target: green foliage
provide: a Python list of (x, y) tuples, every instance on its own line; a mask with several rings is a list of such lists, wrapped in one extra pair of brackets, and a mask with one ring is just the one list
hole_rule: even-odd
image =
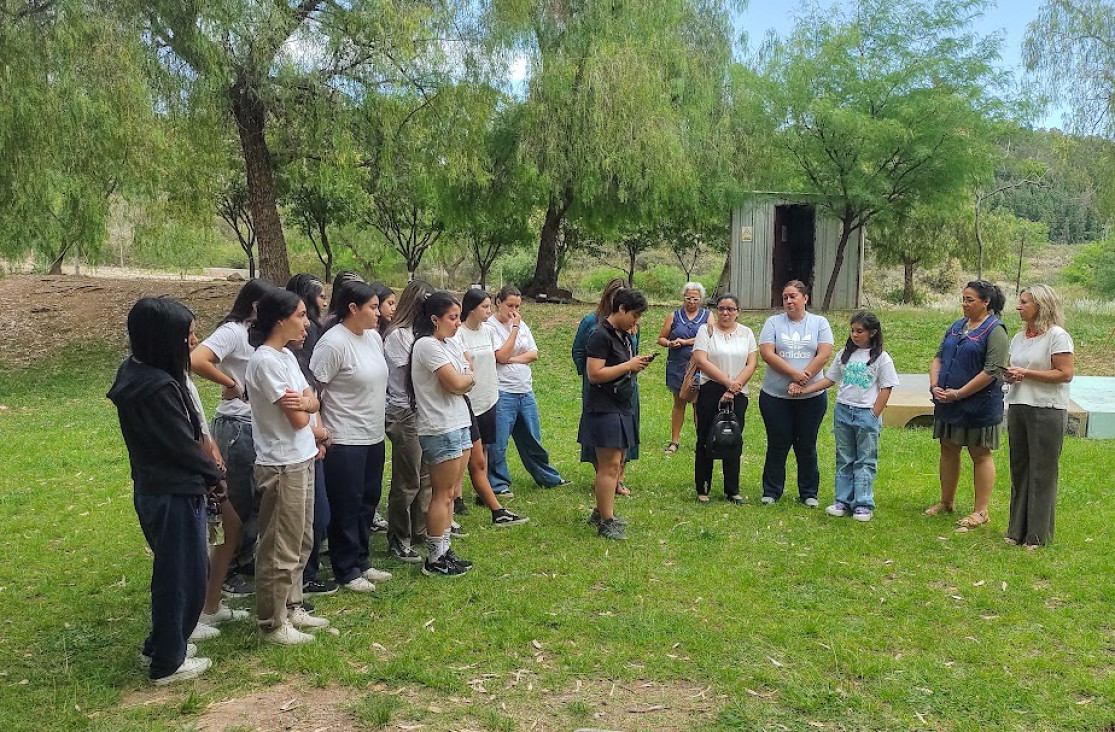
[(672, 303), (677, 301), (679, 292), (686, 282), (685, 272), (673, 266), (663, 265), (652, 265), (650, 268), (636, 272), (634, 286), (642, 291), (651, 301)]
[(396, 696), (374, 692), (368, 692), (360, 698), (353, 708), (353, 713), (362, 729), (371, 730), (380, 730), (386, 728), (390, 722), (393, 714), (402, 704)]
[[(532, 278), (535, 267), (535, 252), (531, 249), (524, 249), (515, 251), (508, 256), (501, 260), (496, 270), (501, 274), (503, 283), (512, 285), (522, 290)], [(497, 289), (501, 283), (494, 280), (489, 289)]]
[(1072, 263), (1061, 271), (1061, 279), (1068, 284), (1077, 284), (1105, 298), (1115, 298), (1115, 236), (1110, 236), (1104, 240), (1088, 244), (1082, 247), (1073, 259)]

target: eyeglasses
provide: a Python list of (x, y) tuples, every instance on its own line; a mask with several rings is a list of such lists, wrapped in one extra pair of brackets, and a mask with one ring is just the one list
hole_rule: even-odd
[(701, 297), (685, 297), (684, 300), (688, 302), (700, 302)]
[(717, 307), (717, 311), (721, 313), (728, 313), (737, 312), (739, 308), (733, 307)]

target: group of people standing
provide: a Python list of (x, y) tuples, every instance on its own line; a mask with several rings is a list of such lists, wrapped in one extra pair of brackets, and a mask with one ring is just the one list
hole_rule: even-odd
[[(508, 287), (495, 297), (472, 289), (462, 300), (415, 280), (397, 298), (390, 289), (342, 272), (327, 303), (324, 285), (312, 275), (297, 275), (282, 290), (253, 279), (240, 290), (228, 314), (205, 341), (197, 341), (193, 312), (170, 298), (141, 298), (127, 318), (131, 354), (121, 365), (108, 396), (116, 405), (132, 469), (136, 510), (153, 555), (152, 629), (140, 656), (155, 684), (194, 678), (211, 666), (193, 644), (219, 635), (218, 624), (248, 618), (248, 612), (227, 607), (221, 597), (255, 594), (257, 621), (264, 641), (285, 645), (308, 644), (329, 621), (315, 615), (305, 595), (371, 591), (393, 575), (371, 565), (370, 535), (383, 524), (393, 558), (422, 565), (423, 574), (453, 577), (465, 573), (473, 564), (452, 552), (452, 537), (465, 535), (453, 515), (469, 511), (462, 498), (463, 474), (468, 469), (479, 504), (490, 509), (493, 527), (514, 526), (529, 520), (506, 509), (498, 499), (511, 493), (505, 452), (513, 438), (528, 469), (543, 488), (566, 484), (543, 449), (529, 366), (538, 349), (518, 314), (522, 296)], [(222, 395), (210, 428), (190, 373), (218, 384)], [(378, 515), (389, 438), (392, 466), (386, 522)], [(317, 573), (326, 541), (333, 580)], [(426, 543), (425, 558), (414, 549)]]
[[(154, 557), (151, 591), (152, 628), (140, 656), (157, 685), (195, 677), (211, 666), (193, 644), (220, 634), (217, 625), (249, 616), (222, 603), (222, 595), (247, 595), (245, 575), (254, 573), (257, 619), (264, 641), (287, 645), (309, 643), (329, 621), (315, 615), (305, 595), (371, 591), (392, 575), (371, 565), (370, 534), (383, 527), (392, 558), (421, 565), (424, 575), (458, 577), (473, 566), (452, 550), (453, 537), (465, 535), (453, 516), (469, 512), (462, 494), (465, 471), (495, 527), (527, 522), (501, 504), (512, 493), (506, 453), (512, 439), (529, 474), (544, 489), (567, 484), (544, 449), (531, 372), (539, 348), (520, 314), (521, 293), (507, 286), (494, 296), (473, 288), (460, 300), (421, 281), (410, 282), (397, 299), (390, 289), (342, 272), (327, 303), (324, 285), (312, 275), (298, 275), (282, 290), (252, 280), (241, 289), (228, 314), (206, 340), (197, 341), (193, 312), (170, 298), (143, 298), (127, 316), (131, 354), (120, 366), (108, 396), (116, 406), (131, 465), (137, 516)], [(799, 501), (817, 508), (820, 476), (815, 440), (827, 409), (827, 390), (835, 385), (835, 498), (827, 514), (872, 519), (882, 411), (898, 378), (877, 316), (863, 310), (852, 316), (848, 339), (835, 359), (833, 331), (825, 318), (808, 312), (808, 288), (793, 280), (782, 289), (783, 311), (767, 319), (758, 337), (738, 320), (739, 299), (723, 294), (709, 311), (701, 284), (687, 283), (682, 307), (669, 314), (657, 340), (667, 351), (666, 382), (674, 397), (668, 455), (678, 452), (687, 402), (683, 387), (696, 387), (694, 483), (698, 502), (709, 502), (715, 460), (722, 461), (725, 498), (743, 504), (740, 483), (742, 439), (726, 450), (707, 438), (726, 413), (742, 428), (759, 357), (767, 364), (758, 400), (767, 435), (761, 503), (773, 504), (783, 496), (789, 451), (795, 452)], [(1007, 542), (1034, 547), (1052, 539), (1059, 455), (1065, 428), (1074, 357), (1056, 293), (1042, 284), (1022, 291), (1017, 309), (1027, 327), (1008, 344), (1000, 316), (1005, 299), (996, 287), (979, 279), (963, 290), (964, 316), (947, 331), (929, 373), (940, 450), (941, 499), (927, 514), (952, 512), (963, 446), (975, 465), (975, 508), (959, 522), (962, 531), (986, 523), (1004, 402), (1002, 383), (1009, 384), (1012, 495)], [(615, 514), (615, 496), (630, 494), (624, 480), (627, 462), (639, 458), (639, 375), (658, 355), (639, 354), (639, 323), (648, 306), (644, 295), (614, 279), (577, 330), (572, 356), (582, 380), (581, 459), (595, 466), (593, 524), (603, 538), (624, 539), (627, 522)], [(210, 427), (190, 373), (220, 385), (221, 398)], [(391, 476), (385, 523), (379, 515), (387, 440), (391, 440)], [(317, 573), (326, 539), (333, 580)]]

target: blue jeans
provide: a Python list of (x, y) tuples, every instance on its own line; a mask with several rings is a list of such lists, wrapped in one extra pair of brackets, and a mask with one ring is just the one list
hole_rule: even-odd
[(532, 392), (516, 394), (500, 390), (496, 410), (496, 442), (486, 447), (488, 463), (488, 476), (494, 492), (498, 494), (510, 490), (511, 478), (507, 460), (508, 441), (513, 438), (522, 463), (535, 482), (542, 487), (553, 487), (562, 482), (562, 477), (550, 463), (548, 453), (542, 445), (540, 419), (536, 400)]
[(855, 407), (837, 403), (834, 413), (834, 427), (836, 472), (835, 481), (835, 500), (853, 509), (858, 508), (875, 509), (873, 487), (877, 471), (878, 443), (881, 427), (881, 419), (874, 416), (871, 408)]
[(208, 566), (205, 497), (200, 495), (155, 494), (134, 494), (134, 505), (143, 533), (153, 555), (153, 563), (150, 588), (152, 630), (143, 645), (143, 653), (151, 658), (150, 678), (157, 679), (173, 674), (185, 659), (187, 640), (197, 623), (204, 604)]

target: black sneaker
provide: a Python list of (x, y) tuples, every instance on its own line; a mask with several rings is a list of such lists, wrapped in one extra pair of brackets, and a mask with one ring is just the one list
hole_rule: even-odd
[(222, 593), (225, 597), (236, 598), (248, 597), (254, 594), (254, 584), (242, 575), (238, 574), (233, 574), (228, 576), (222, 586)]
[(492, 522), (494, 526), (504, 527), (522, 524), (528, 522), (529, 518), (517, 515), (504, 508), (492, 511)]
[(466, 570), (473, 568), (473, 562), (464, 559), (455, 554), (451, 548), (449, 548), (444, 556), (450, 561), (460, 566)]
[(572, 481), (567, 479), (561, 478), (558, 483), (551, 485), (543, 486), (543, 488), (549, 489), (565, 487), (572, 485)]
[(303, 595), (330, 595), (334, 594), (338, 591), (339, 587), (334, 581), (326, 579), (316, 579), (303, 583)]
[[(594, 508), (591, 513), (587, 522), (596, 527), (599, 527), (602, 522), (598, 509)], [(613, 515), (613, 520), (621, 526), (625, 526), (629, 523), (624, 519), (616, 515)]]
[(461, 539), (468, 537), (468, 533), (464, 530), (464, 528), (454, 521), (451, 525), (451, 537)]
[(437, 560), (432, 562), (427, 559), (423, 564), (422, 573), (428, 576), (435, 576), (454, 577), (462, 575), (469, 570), (462, 566), (449, 560), (448, 555), (444, 555)]
[(602, 538), (613, 540), (626, 540), (626, 536), (624, 532), (624, 526), (614, 519), (600, 522), (597, 527), (598, 533)]
[(422, 561), (422, 557), (414, 549), (403, 545), (396, 541), (392, 541), (389, 550), (390, 555), (396, 560), (407, 563), (418, 563)]
[(454, 500), (454, 514), (459, 516), (468, 514), (469, 510), (466, 503), (462, 497), (456, 497)]
[[(303, 599), (301, 604), (301, 608), (308, 614), (312, 614), (316, 611), (316, 606), (308, 600)], [(288, 606), (289, 609), (292, 609), (297, 606), (289, 605)]]

